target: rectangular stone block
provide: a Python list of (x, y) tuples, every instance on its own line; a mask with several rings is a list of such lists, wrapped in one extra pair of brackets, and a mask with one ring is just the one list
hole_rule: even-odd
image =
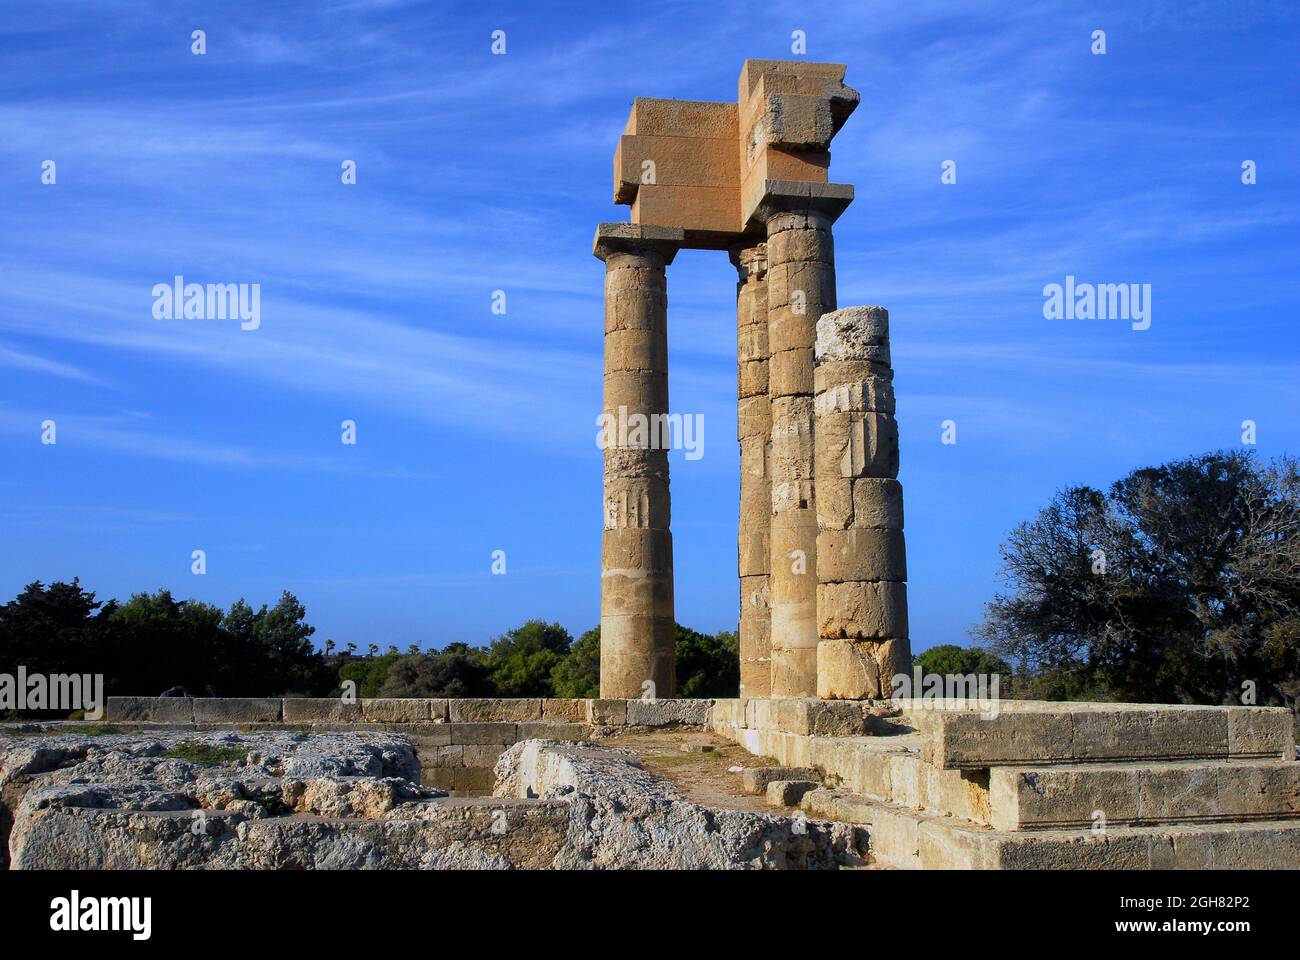
[(364, 719), (369, 721), (393, 723), (414, 723), (431, 721), (433, 714), (433, 702), (426, 698), (379, 698), (379, 699), (361, 699), (361, 712)]
[(1078, 760), (1126, 758), (1165, 758), (1226, 757), (1228, 753), (1228, 719), (1226, 710), (1157, 709), (1073, 712), (1073, 757)]
[(705, 699), (658, 699), (654, 700), (628, 700), (626, 706), (626, 722), (630, 725), (653, 726), (684, 725), (702, 725), (707, 722), (708, 710), (712, 701)]
[(1230, 755), (1244, 757), (1258, 757), (1274, 756), (1289, 760), (1295, 757), (1294, 717), (1290, 710), (1284, 707), (1233, 707), (1228, 712), (1228, 746)]
[(588, 710), (587, 719), (589, 723), (602, 726), (621, 726), (627, 724), (627, 700), (619, 699), (596, 699), (587, 700)]
[(738, 108), (735, 103), (635, 97), (624, 135), (648, 136), (695, 137), (709, 139), (725, 139), (736, 143), (739, 137)]
[(553, 698), (542, 700), (542, 720), (582, 723), (587, 720), (587, 701), (583, 699), (570, 699)]
[(803, 736), (850, 737), (863, 735), (865, 731), (865, 714), (860, 704), (850, 702), (823, 700), (812, 698), (794, 698), (774, 701), (777, 727), (781, 732)]
[(448, 704), (449, 720), (453, 723), (482, 722), (518, 722), (542, 719), (542, 700), (535, 698), (508, 699), (504, 698), (483, 698), (467, 699), (449, 699)]
[(284, 722), (289, 723), (341, 722), (361, 720), (362, 716), (360, 705), (356, 702), (346, 702), (339, 698), (285, 698), (282, 705)]
[(225, 722), (236, 723), (277, 722), (282, 719), (282, 701), (278, 698), (198, 698), (193, 701), (194, 707), (194, 718), (196, 722)]
[(737, 234), (740, 230), (740, 187), (640, 185), (632, 206), (631, 218), (634, 223), (681, 227), (689, 231), (723, 235)]
[(510, 745), (518, 741), (518, 727), (515, 723), (501, 722), (450, 723), (451, 739), (453, 744), (466, 745)]
[(518, 723), (518, 739), (522, 741), (527, 739), (584, 740), (590, 738), (591, 728), (586, 722), (571, 722), (551, 720)]
[(168, 723), (194, 723), (194, 700), (190, 698), (170, 697), (108, 697), (106, 708), (107, 720), (120, 721)]
[(462, 765), (466, 767), (481, 767), (492, 768), (497, 760), (507, 747), (495, 745), (463, 745)]
[(1070, 713), (1000, 713), (994, 714), (963, 713), (935, 713), (927, 730), (929, 736), (924, 748), (925, 759), (940, 768), (988, 767), (1038, 761), (1072, 760), (1074, 728)]

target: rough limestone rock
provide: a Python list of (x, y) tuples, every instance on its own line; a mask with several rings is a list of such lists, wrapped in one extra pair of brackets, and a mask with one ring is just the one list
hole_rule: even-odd
[(96, 736), (29, 730), (18, 736), (0, 730), (0, 823), (11, 869), (462, 869), (834, 867), (838, 862), (857, 863), (857, 836), (851, 827), (732, 811), (711, 811), (684, 800), (671, 785), (643, 770), (633, 754), (619, 750), (584, 751), (583, 745), (529, 741), (512, 750), (501, 766), (503, 788), (496, 797), (450, 798), (443, 791), (419, 786), (419, 766), (408, 739), (394, 734), (200, 733), (174, 731)]
[(498, 797), (557, 799), (568, 801), (571, 812), (569, 835), (554, 864), (557, 868), (654, 869), (784, 869), (835, 868), (838, 864), (858, 862), (858, 834), (851, 825), (732, 810), (709, 810), (684, 798), (671, 783), (645, 770), (632, 751), (581, 743), (529, 740), (514, 745), (499, 758), (496, 768), (498, 780), (494, 793)]

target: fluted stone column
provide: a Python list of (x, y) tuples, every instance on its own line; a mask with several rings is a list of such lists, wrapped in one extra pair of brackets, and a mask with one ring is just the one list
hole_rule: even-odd
[(601, 639), (600, 692), (606, 698), (669, 697), (675, 694), (673, 574), (667, 433), (657, 428), (669, 411), (667, 357), (667, 303), (665, 270), (683, 241), (681, 229), (618, 223), (599, 226), (593, 251), (606, 265), (605, 297), (604, 452), (604, 528), (602, 542)]
[(815, 477), (817, 494), (818, 612), (817, 696), (826, 699), (879, 699), (890, 697), (892, 677), (910, 670), (907, 611), (902, 489), (897, 480), (899, 449), (888, 336), (888, 313), (883, 307), (851, 307), (825, 314), (818, 320), (815, 353)]
[(849, 201), (843, 195), (810, 196), (809, 189), (834, 190), (839, 185), (801, 185), (792, 192), (770, 191), (761, 206), (767, 232), (769, 384), (772, 423), (769, 468), (772, 498), (770, 582), (772, 697), (782, 698), (815, 696), (817, 685), (817, 526), (814, 475), (813, 350), (818, 318), (836, 308), (832, 223)]
[(738, 339), (738, 435), (741, 467), (738, 554), (740, 589), (739, 646), (741, 698), (766, 698), (771, 694), (769, 590), (771, 494), (768, 472), (771, 423), (771, 406), (768, 391), (768, 328), (766, 244), (760, 242), (732, 248), (729, 254), (738, 271), (737, 299)]

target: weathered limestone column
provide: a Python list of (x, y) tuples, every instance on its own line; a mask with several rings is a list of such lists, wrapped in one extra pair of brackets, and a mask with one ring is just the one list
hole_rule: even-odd
[(817, 527), (814, 484), (813, 350), (818, 319), (836, 306), (831, 224), (851, 199), (851, 188), (830, 184), (792, 184), (771, 180), (760, 208), (767, 231), (769, 384), (772, 423), (769, 467), (772, 498), (770, 578), (772, 697), (814, 697), (817, 685)]
[(849, 307), (822, 315), (817, 324), (815, 383), (815, 463), (818, 567), (817, 606), (818, 613), (817, 696), (824, 699), (878, 699), (890, 697), (892, 676), (910, 672), (902, 491), (897, 479), (899, 452), (888, 335), (888, 313), (883, 307)]
[(738, 334), (738, 435), (741, 465), (738, 552), (740, 591), (739, 645), (741, 698), (767, 698), (771, 692), (769, 590), (771, 494), (768, 472), (771, 423), (771, 406), (768, 391), (768, 325), (766, 244), (760, 242), (731, 248), (730, 256), (738, 271), (737, 300)]
[(600, 691), (603, 698), (642, 698), (652, 685), (655, 698), (675, 695), (673, 566), (670, 511), (667, 422), (668, 402), (666, 265), (671, 262), (684, 237), (680, 229), (621, 223), (599, 225), (593, 253), (605, 262), (604, 439), (604, 528), (602, 541), (601, 642)]

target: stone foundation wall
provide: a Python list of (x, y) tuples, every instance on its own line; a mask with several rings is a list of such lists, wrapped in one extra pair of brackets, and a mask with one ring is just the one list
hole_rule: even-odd
[(578, 741), (614, 734), (621, 728), (703, 727), (707, 724), (713, 700), (622, 700), (522, 698), (445, 699), (441, 698), (361, 699), (351, 704), (335, 698), (194, 698), (109, 697), (105, 719), (112, 724), (145, 724), (192, 727), (197, 730), (240, 728), (308, 727), (314, 730), (389, 731), (409, 735), (421, 764), (421, 784), (450, 791), (454, 796), (481, 796), (490, 793), (494, 781), (492, 769), (499, 756), (515, 743), (532, 739)]

